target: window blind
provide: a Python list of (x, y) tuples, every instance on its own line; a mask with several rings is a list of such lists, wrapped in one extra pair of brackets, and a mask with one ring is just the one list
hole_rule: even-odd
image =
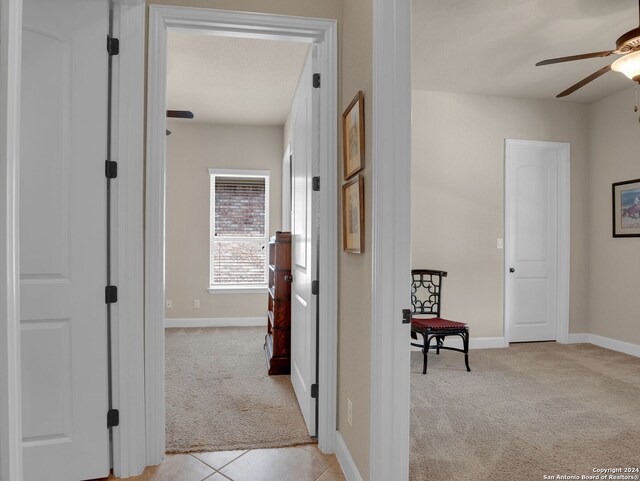
[(210, 269), (211, 287), (222, 287), (262, 285), (266, 283), (266, 265), (268, 226), (268, 176), (264, 175), (257, 176), (245, 175), (236, 176), (230, 175), (219, 175), (214, 172), (211, 176), (211, 225), (210, 230), (211, 264)]

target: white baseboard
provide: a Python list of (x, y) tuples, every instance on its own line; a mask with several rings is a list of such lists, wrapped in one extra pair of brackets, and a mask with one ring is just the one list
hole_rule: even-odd
[(339, 431), (336, 431), (336, 447), (335, 454), (339, 462), (346, 480), (347, 481), (363, 481), (363, 480), (353, 460), (344, 440)]
[(590, 334), (586, 333), (569, 333), (568, 335), (567, 344), (584, 343), (590, 343)]
[[(630, 343), (587, 333), (569, 333), (567, 341), (568, 344), (582, 343), (588, 343), (619, 352), (638, 357), (640, 357), (640, 345)], [(500, 348), (509, 347), (509, 344), (504, 337), (472, 338), (470, 340), (470, 350), (477, 349)], [(445, 339), (445, 345), (458, 348), (462, 348), (462, 338), (450, 336)], [(420, 348), (412, 346), (412, 350), (420, 351)]]
[(509, 347), (509, 343), (507, 342), (506, 338), (502, 337), (496, 337), (476, 338), (470, 337), (470, 349), (479, 349), (502, 348)]
[[(475, 338), (471, 337), (469, 343), (469, 350), (479, 349), (502, 348), (510, 346), (504, 337), (495, 337)], [(457, 336), (450, 336), (445, 339), (445, 345), (450, 347), (461, 348), (463, 347), (462, 339)], [(422, 349), (412, 346), (412, 350), (420, 351)], [(418, 336), (418, 341), (422, 342), (421, 336)]]
[(213, 327), (250, 327), (267, 326), (267, 317), (244, 317), (242, 318), (183, 318), (165, 319), (165, 328), (190, 328)]
[(623, 353), (637, 357), (640, 357), (640, 345), (630, 343), (593, 334), (585, 333), (579, 333), (575, 334), (569, 334), (568, 343), (590, 343), (604, 348)]
[(589, 337), (592, 344), (608, 349), (616, 351), (640, 358), (640, 345), (630, 343), (613, 339), (600, 336), (594, 334), (590, 334)]

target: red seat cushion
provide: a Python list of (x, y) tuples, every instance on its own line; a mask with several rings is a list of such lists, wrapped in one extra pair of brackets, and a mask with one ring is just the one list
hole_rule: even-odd
[(467, 325), (465, 323), (452, 321), (440, 318), (418, 318), (414, 317), (412, 320), (412, 325), (418, 328), (423, 329), (458, 329), (463, 328)]

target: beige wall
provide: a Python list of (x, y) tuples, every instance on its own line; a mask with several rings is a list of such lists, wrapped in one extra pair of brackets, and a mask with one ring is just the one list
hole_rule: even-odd
[[(342, 60), (341, 65), (339, 115), (344, 111), (359, 90), (363, 90), (365, 101), (365, 168), (363, 172), (365, 190), (365, 245), (363, 254), (350, 254), (342, 252), (342, 228), (338, 230), (340, 238), (339, 258), (339, 364), (338, 427), (364, 480), (369, 479), (370, 408), (371, 398), (371, 314), (372, 270), (371, 243), (372, 219), (371, 215), (372, 167), (371, 155), (372, 149), (372, 72), (373, 4), (371, 0), (346, 0), (344, 4), (342, 33)], [(347, 397), (353, 403), (353, 427), (348, 426), (346, 417)], [(342, 186), (342, 155), (339, 154), (338, 178)], [(338, 193), (341, 197), (341, 186)], [(340, 225), (342, 221), (340, 212)]]
[(590, 333), (640, 345), (640, 296), (638, 292), (640, 273), (640, 238), (612, 238), (612, 200), (611, 187), (612, 183), (640, 178), (640, 126), (637, 113), (633, 113), (634, 93), (631, 88), (590, 105), (589, 115), (590, 180), (589, 185), (590, 225), (589, 233), (590, 241), (589, 261), (590, 275), (588, 306)]
[[(369, 479), (370, 391), (371, 368), (370, 349), (371, 317), (371, 179), (371, 108), (372, 82), (373, 0), (149, 0), (147, 4), (160, 4), (303, 16), (334, 19), (338, 20), (339, 78), (339, 116), (358, 90), (364, 90), (366, 107), (366, 132), (367, 166), (365, 170), (365, 254), (339, 255), (338, 384), (338, 428), (364, 480)], [(353, 401), (353, 427), (349, 427), (346, 421), (346, 398)], [(343, 182), (339, 177), (339, 194)], [(337, 241), (342, 249), (340, 237)]]
[[(207, 290), (209, 286), (209, 168), (270, 170), (269, 199), (269, 231), (272, 236), (281, 227), (282, 126), (240, 126), (214, 125), (169, 121), (167, 128), (173, 132), (167, 139), (166, 256), (166, 298), (173, 301), (173, 309), (166, 309), (166, 318), (211, 318), (266, 317), (267, 294), (209, 294)], [(201, 309), (193, 309), (193, 299), (201, 299)]]
[(436, 268), (448, 271), (443, 298), (443, 315), (469, 323), (473, 337), (503, 337), (503, 251), (496, 248), (496, 238), (504, 238), (504, 142), (505, 138), (565, 142), (571, 143), (571, 275), (570, 332), (581, 333), (587, 331), (588, 225), (588, 150), (587, 106), (568, 102), (525, 100), (413, 90), (412, 200), (412, 267)]

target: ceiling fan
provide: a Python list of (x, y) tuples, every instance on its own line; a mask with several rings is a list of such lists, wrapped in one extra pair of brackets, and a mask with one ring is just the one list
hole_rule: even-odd
[(536, 66), (546, 65), (584, 59), (600, 57), (606, 57), (610, 55), (625, 55), (616, 60), (611, 64), (604, 67), (578, 82), (556, 96), (558, 98), (567, 96), (579, 89), (611, 70), (622, 73), (632, 80), (640, 83), (640, 0), (639, 1), (639, 26), (625, 33), (616, 40), (616, 48), (613, 50), (596, 52), (544, 60), (536, 63)]
[[(191, 119), (195, 118), (193, 112), (185, 110), (167, 110), (166, 113), (166, 117), (169, 118), (174, 118)], [(166, 133), (167, 137), (172, 132), (167, 129), (166, 129)]]

